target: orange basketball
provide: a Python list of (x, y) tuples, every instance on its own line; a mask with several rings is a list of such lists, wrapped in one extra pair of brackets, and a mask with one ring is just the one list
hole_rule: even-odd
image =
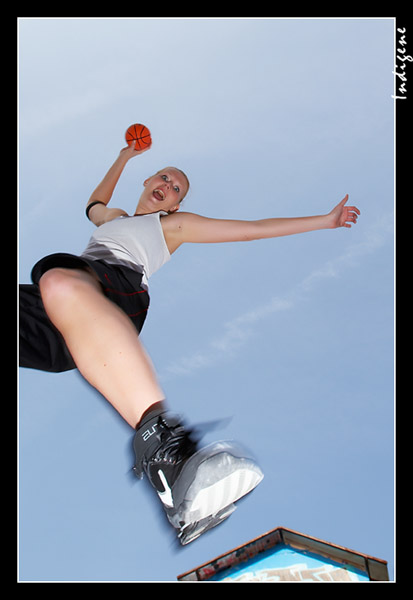
[(151, 136), (149, 129), (145, 126), (141, 124), (137, 123), (129, 126), (125, 134), (125, 139), (129, 146), (130, 146), (134, 140), (136, 142), (135, 146), (136, 150), (143, 150), (149, 147), (152, 143)]

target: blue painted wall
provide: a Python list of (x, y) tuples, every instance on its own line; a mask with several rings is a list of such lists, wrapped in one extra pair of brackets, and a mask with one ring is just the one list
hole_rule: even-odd
[(277, 547), (262, 553), (246, 562), (222, 572), (212, 577), (211, 581), (255, 582), (268, 581), (266, 582), (289, 581), (325, 582), (332, 581), (369, 581), (369, 577), (363, 572), (326, 559), (310, 552), (298, 551), (286, 545), (278, 545)]

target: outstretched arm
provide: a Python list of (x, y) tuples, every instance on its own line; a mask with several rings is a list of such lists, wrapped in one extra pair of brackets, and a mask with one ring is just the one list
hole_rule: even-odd
[(351, 227), (352, 222), (354, 225), (360, 212), (356, 206), (346, 206), (348, 194), (341, 202), (325, 215), (293, 218), (272, 218), (254, 221), (225, 220), (208, 218), (189, 213), (183, 213), (175, 216), (180, 231), (181, 243), (187, 242), (192, 243), (209, 243), (247, 241), (290, 235), (323, 229), (332, 229), (340, 227)]

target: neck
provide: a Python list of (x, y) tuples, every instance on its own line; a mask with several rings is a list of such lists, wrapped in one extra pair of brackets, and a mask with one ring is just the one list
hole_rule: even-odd
[(135, 210), (134, 216), (141, 216), (153, 214), (158, 214), (164, 212), (166, 213), (167, 212), (162, 210), (162, 209), (158, 211), (146, 211), (143, 209), (139, 209), (139, 208)]

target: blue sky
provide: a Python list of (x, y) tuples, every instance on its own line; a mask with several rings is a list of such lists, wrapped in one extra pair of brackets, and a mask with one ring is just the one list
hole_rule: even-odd
[(147, 124), (153, 135), (153, 148), (127, 165), (111, 204), (133, 212), (145, 178), (164, 166), (173, 164), (187, 172), (192, 184), (183, 209), (212, 217), (250, 219), (327, 213), (346, 193), (362, 213), (357, 227), (247, 243), (183, 246), (150, 281), (151, 309), (141, 337), (153, 360), (171, 409), (185, 415), (192, 424), (223, 418), (222, 429), (208, 433), (204, 441), (237, 438), (253, 451), (266, 477), (225, 524), (181, 550), (159, 516), (158, 502), (146, 484), (132, 478), (132, 431), (76, 371), (57, 375), (19, 369), (19, 577), (21, 581), (174, 581), (177, 575), (280, 525), (386, 560), (393, 576), (393, 466), (394, 182), (393, 19), (19, 19), (19, 281), (28, 283), (32, 265), (44, 255), (59, 251), (81, 253), (94, 229), (84, 216), (85, 202), (124, 144), (124, 131), (133, 121)]

